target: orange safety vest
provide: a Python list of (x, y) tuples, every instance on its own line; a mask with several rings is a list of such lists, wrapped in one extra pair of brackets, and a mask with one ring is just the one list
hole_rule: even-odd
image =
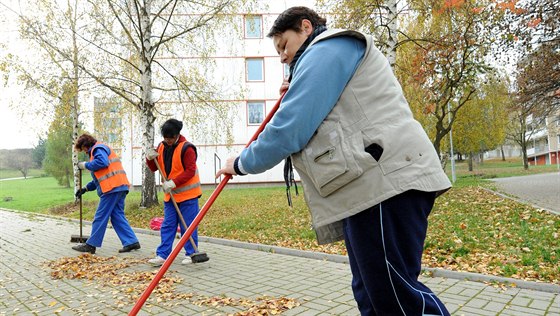
[(119, 158), (110, 147), (102, 143), (98, 142), (91, 148), (90, 154), (90, 160), (91, 162), (94, 158), (93, 152), (96, 147), (100, 145), (104, 145), (111, 151), (108, 157), (109, 161), (108, 167), (100, 169), (94, 172), (94, 174), (98, 181), (102, 192), (106, 193), (117, 187), (124, 185), (131, 186), (128, 180), (124, 169)]
[[(191, 143), (184, 141), (177, 145), (173, 153), (172, 164), (170, 173), (167, 176), (163, 156), (164, 146), (160, 144), (158, 147), (158, 162), (166, 179), (170, 180), (178, 176), (184, 171), (184, 167), (182, 161), (183, 146), (192, 146), (195, 148)], [(195, 175), (185, 183), (175, 188), (171, 191), (177, 203), (198, 197), (202, 195), (202, 191), (199, 176), (198, 168), (196, 168)], [(170, 200), (170, 193), (164, 193), (164, 201), (167, 202)]]

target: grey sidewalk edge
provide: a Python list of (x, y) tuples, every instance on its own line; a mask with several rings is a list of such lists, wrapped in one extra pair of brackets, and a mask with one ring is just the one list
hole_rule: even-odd
[[(438, 277), (470, 281), (494, 283), (494, 282), (507, 284), (522, 289), (527, 289), (551, 293), (560, 293), (560, 285), (538, 282), (527, 281), (511, 278), (480, 274), (469, 272), (461, 272), (448, 270), (437, 268), (429, 268), (425, 267), (423, 270), (429, 272), (434, 277)], [(261, 244), (251, 243), (233, 240), (211, 237), (199, 236), (199, 241), (211, 243), (226, 246), (267, 252), (300, 257), (311, 259), (322, 260), (339, 263), (348, 264), (348, 256), (330, 254), (318, 252), (301, 250)], [(39, 214), (16, 210), (1, 208), (3, 210), (33, 216), (40, 216), (74, 222), (79, 222), (79, 220), (66, 218), (47, 214)], [(137, 233), (152, 235), (159, 235), (159, 231), (155, 231), (141, 228), (132, 228)], [(91, 221), (83, 221), (84, 224), (91, 225)]]

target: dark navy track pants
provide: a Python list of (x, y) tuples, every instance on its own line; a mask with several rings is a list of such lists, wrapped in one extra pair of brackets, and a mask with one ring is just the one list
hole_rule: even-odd
[(125, 199), (128, 191), (118, 191), (116, 192), (109, 192), (101, 195), (99, 203), (93, 219), (92, 226), (91, 235), (86, 242), (88, 244), (95, 247), (101, 247), (107, 227), (108, 221), (110, 220), (114, 230), (115, 231), (123, 246), (127, 246), (139, 242), (127, 219), (124, 212), (125, 204)]
[[(171, 200), (164, 203), (164, 219), (160, 229), (161, 243), (156, 250), (156, 255), (166, 259), (172, 251), (174, 239), (176, 238), (177, 228), (178, 224), (181, 229), (181, 237), (186, 232), (187, 228), (184, 227)], [(179, 208), (186, 224), (190, 227), (199, 211), (198, 197), (178, 203)], [(191, 256), (195, 251), (190, 241), (184, 244), (184, 248), (186, 256)], [(198, 227), (193, 230), (191, 237), (198, 248)]]
[(355, 299), (362, 315), (406, 315), (410, 316), (423, 315), (450, 315), (443, 304), (430, 289), (417, 280), (421, 270), (421, 259), (427, 228), (427, 218), (432, 209), (435, 198), (435, 193), (410, 190), (398, 195), (368, 209), (345, 219), (343, 223), (345, 239), (352, 275), (352, 287)]

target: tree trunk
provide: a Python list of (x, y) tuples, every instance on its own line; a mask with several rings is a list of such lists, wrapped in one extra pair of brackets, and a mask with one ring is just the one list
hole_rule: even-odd
[(468, 171), (472, 172), (473, 170), (473, 153), (471, 152), (469, 153), (468, 166)]
[[(64, 187), (69, 188), (70, 188), (70, 175), (73, 174), (75, 175), (73, 171), (74, 169), (75, 168), (71, 168), (69, 169), (65, 168), (66, 170), (66, 177), (64, 177), (65, 180)], [(79, 183), (75, 183), (74, 186), (79, 186)]]
[(440, 149), (442, 137), (439, 137), (439, 136), (436, 131), (436, 136), (433, 142), (434, 147), (438, 156), (441, 160)]
[[(79, 131), (79, 84), (78, 80), (79, 76), (79, 65), (78, 50), (76, 34), (77, 1), (75, 1), (73, 8), (75, 9), (72, 17), (70, 17), (72, 33), (72, 62), (73, 70), (72, 87), (73, 91), (72, 106), (72, 137), (73, 141), (71, 146), (73, 171), (74, 187), (74, 192), (77, 192), (80, 188), (80, 173), (77, 167), (78, 159), (78, 152), (74, 150), (74, 146), (77, 140)], [(67, 7), (71, 8), (70, 3)]]
[(445, 170), (448, 162), (449, 160), (449, 156), (446, 154), (442, 155), (442, 156), (440, 160), (441, 165), (443, 170)]
[(386, 0), (386, 2), (388, 13), (387, 17), (389, 22), (388, 25), (388, 36), (387, 43), (388, 47), (387, 56), (386, 56), (393, 70), (396, 62), (397, 48), (397, 21), (398, 17), (397, 4), (397, 0)]
[[(149, 207), (158, 204), (158, 200), (155, 179), (155, 175), (144, 162), (142, 170), (142, 194), (140, 206), (145, 207)], [(142, 113), (141, 123), (144, 128), (143, 137), (143, 156), (144, 158), (149, 149), (153, 149), (154, 139), (154, 129), (153, 124), (155, 120), (153, 113), (150, 109)]]
[[(145, 1), (145, 7), (140, 8), (140, 22), (143, 36), (142, 41), (142, 45), (140, 53), (141, 62), (140, 66), (141, 76), (142, 98), (140, 106), (141, 112), (141, 124), (143, 127), (143, 150), (142, 157), (145, 157), (148, 150), (154, 148), (154, 127), (155, 117), (153, 112), (155, 105), (152, 99), (152, 85), (151, 56), (153, 49), (150, 41), (151, 37), (150, 21), (151, 5), (151, 1)], [(158, 204), (158, 200), (154, 173), (150, 170), (146, 164), (143, 164), (142, 175), (142, 194), (140, 207), (149, 207)]]
[(524, 136), (522, 136), (522, 141), (521, 148), (523, 160), (523, 164), (524, 170), (528, 170), (529, 168), (527, 152), (527, 144), (526, 140)]
[(504, 149), (502, 144), (500, 147), (502, 159), (502, 161), (506, 161), (505, 156), (505, 154)]

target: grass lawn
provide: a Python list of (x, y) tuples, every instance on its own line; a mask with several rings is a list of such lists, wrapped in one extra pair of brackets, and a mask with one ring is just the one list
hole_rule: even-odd
[[(457, 181), (452, 189), (437, 200), (431, 216), (423, 261), (425, 267), (438, 267), (456, 271), (466, 271), (560, 284), (560, 217), (510, 200), (504, 199), (481, 188), (490, 184), (484, 179), (506, 176), (558, 171), (556, 166), (530, 167), (529, 171), (524, 171), (519, 160), (504, 161), (487, 161), (482, 165), (476, 165), (474, 171), (468, 172), (465, 161), (456, 164)], [(294, 208), (287, 207), (284, 187), (252, 188), (245, 189), (226, 187), (201, 223), (199, 229), (201, 235), (338, 254), (346, 254), (345, 246), (341, 242), (325, 246), (317, 246), (314, 233), (310, 226), (310, 218), (302, 195), (296, 197), (292, 189)], [(76, 218), (80, 215), (78, 206), (73, 204), (73, 190), (60, 188), (52, 177), (22, 180), (0, 181), (0, 198), (8, 195), (13, 196), (13, 201), (0, 201), (0, 207), (9, 208)], [(148, 228), (150, 219), (162, 215), (161, 206), (147, 209), (139, 209), (140, 192), (132, 190), (127, 199), (127, 216), (133, 226)], [(98, 199), (94, 192), (84, 195), (84, 215), (86, 219), (92, 219)], [(206, 190), (200, 202), (201, 207), (212, 192)]]
[[(7, 169), (0, 169), (0, 179), (16, 178), (23, 177), (22, 173), (21, 172), (17, 170)], [(44, 175), (44, 174), (43, 170), (39, 169), (30, 169), (27, 176), (30, 177), (39, 177)]]

